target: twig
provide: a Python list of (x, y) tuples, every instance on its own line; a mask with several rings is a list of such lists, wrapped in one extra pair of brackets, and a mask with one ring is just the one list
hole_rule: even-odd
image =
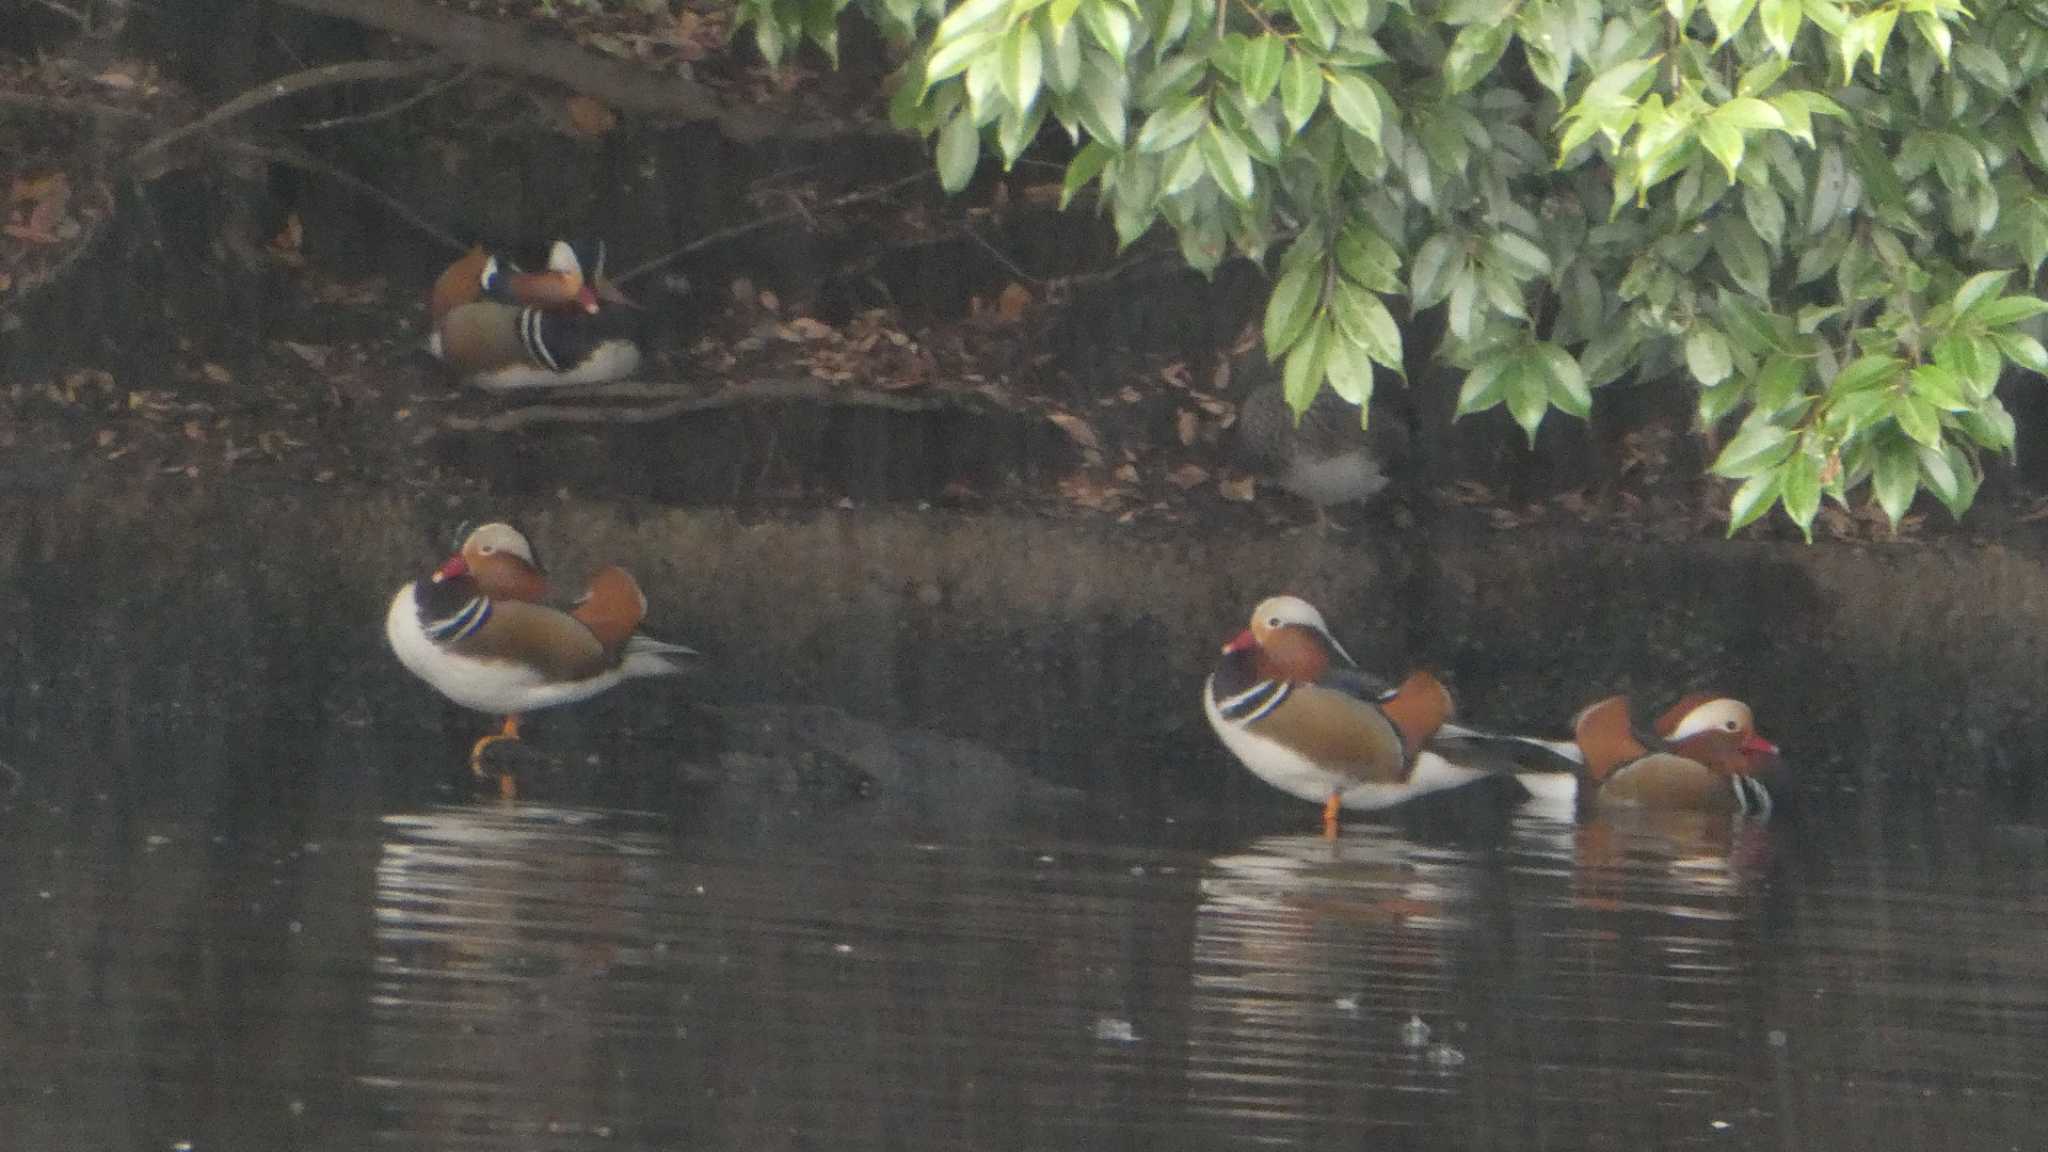
[(366, 181), (331, 164), (294, 149), (268, 146), (236, 139), (217, 139), (214, 145), (225, 150), (325, 176), (350, 189), (379, 203), (400, 219), (454, 251), (466, 250), (469, 245), (412, 208)]
[(367, 113), (332, 118), (299, 125), (297, 130), (307, 132), (325, 131), (348, 125), (369, 123), (394, 116), (476, 76), (481, 68), (471, 63), (453, 75), (426, 86), (410, 96)]
[(20, 773), (4, 760), (0, 760), (0, 775), (4, 775), (8, 781), (7, 794), (11, 796), (19, 792), (25, 780)]
[(447, 69), (450, 63), (442, 57), (424, 57), (408, 61), (366, 60), (320, 66), (285, 75), (244, 92), (194, 120), (153, 138), (136, 150), (130, 160), (137, 160), (162, 151), (171, 145), (269, 103), (315, 88), (345, 83), (402, 79)]
[[(731, 385), (709, 395), (681, 397), (664, 403), (635, 408), (552, 404), (531, 405), (479, 417), (449, 416), (441, 424), (449, 432), (507, 432), (544, 424), (636, 424), (656, 422), (684, 415), (728, 409), (759, 403), (820, 402), (835, 406), (913, 413), (988, 406), (1005, 411), (1011, 410), (982, 393), (905, 395), (869, 389), (836, 386), (813, 380), (783, 380)], [(671, 387), (639, 382), (625, 382), (555, 398), (596, 399), (648, 398), (682, 391)]]
[(91, 25), (90, 19), (86, 14), (56, 0), (36, 0), (41, 6), (70, 20), (82, 29), (89, 29)]
[(98, 116), (135, 121), (154, 122), (155, 118), (146, 113), (80, 98), (56, 96), (0, 90), (0, 107), (22, 107), (43, 111), (53, 111), (75, 116)]
[(882, 198), (909, 185), (933, 179), (932, 171), (923, 170), (882, 185), (847, 194), (822, 204), (816, 209), (795, 209), (769, 215), (752, 221), (711, 232), (677, 249), (636, 266), (616, 278), (614, 282), (621, 286), (694, 253), (819, 210), (831, 211)]

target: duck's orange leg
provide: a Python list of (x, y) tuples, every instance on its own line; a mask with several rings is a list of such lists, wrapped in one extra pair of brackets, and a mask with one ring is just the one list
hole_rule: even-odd
[[(517, 742), (521, 739), (519, 714), (507, 715), (500, 731), (483, 736), (473, 745), (469, 763), (472, 774), (481, 779), (486, 775), (482, 761), (484, 750), (493, 744), (505, 741)], [(516, 780), (507, 772), (499, 776), (500, 794), (509, 799), (516, 797)]]
[(1339, 829), (1339, 814), (1341, 810), (1340, 794), (1333, 791), (1326, 800), (1323, 811), (1322, 824), (1323, 836), (1327, 839), (1336, 839)]

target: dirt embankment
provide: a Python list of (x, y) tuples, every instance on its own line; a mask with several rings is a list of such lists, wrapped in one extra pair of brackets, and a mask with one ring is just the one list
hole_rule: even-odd
[[(1329, 539), (1311, 532), (1134, 534), (1106, 524), (1021, 515), (852, 509), (753, 521), (727, 511), (540, 499), (512, 506), (335, 487), (288, 491), (171, 480), (135, 487), (9, 492), (0, 532), (0, 710), (12, 747), (79, 747), (112, 732), (156, 758), (107, 772), (204, 771), (189, 764), (263, 762), (289, 776), (278, 742), (337, 729), (460, 744), (479, 723), (421, 694), (382, 648), (381, 615), (393, 588), (444, 550), (461, 520), (514, 515), (565, 584), (600, 562), (621, 561), (641, 573), (654, 601), (650, 627), (704, 647), (712, 661), (681, 693), (625, 692), (548, 724), (641, 730), (651, 740), (684, 739), (679, 701), (823, 703), (892, 726), (929, 729), (992, 743), (1037, 772), (1115, 802), (1173, 807), (1214, 801), (1232, 778), (1199, 718), (1198, 687), (1214, 651), (1260, 596), (1287, 589), (1317, 600), (1361, 661), (1388, 670), (1423, 662), (1444, 671), (1470, 720), (1553, 730), (1592, 695), (1623, 689), (1655, 703), (1704, 687), (1745, 695), (1814, 787), (2025, 790), (2048, 744), (2048, 721), (2035, 702), (2048, 658), (2035, 637), (2048, 618), (2048, 580), (2037, 548), (1950, 543), (1868, 548), (1631, 539), (1561, 530), (1380, 529)], [(196, 760), (170, 751), (183, 740), (211, 751)]]

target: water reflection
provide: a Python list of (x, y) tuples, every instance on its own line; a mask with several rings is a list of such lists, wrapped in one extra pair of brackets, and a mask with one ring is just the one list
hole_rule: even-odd
[(2048, 1035), (2048, 842), (1935, 819), (1789, 826), (1610, 818), (1582, 825), (1522, 817), (1480, 836), (1357, 823), (1340, 840), (1163, 829), (1152, 843), (1111, 827), (1084, 843), (1021, 824), (930, 843), (798, 822), (772, 831), (638, 813), (487, 804), (382, 812), (367, 793), (327, 792), (310, 828), (247, 828), (22, 806), (0, 821), (0, 1149), (393, 1147), (398, 1149), (1355, 1147), (1630, 1149), (1696, 1146), (1996, 1148), (2042, 1144), (2040, 1035)]

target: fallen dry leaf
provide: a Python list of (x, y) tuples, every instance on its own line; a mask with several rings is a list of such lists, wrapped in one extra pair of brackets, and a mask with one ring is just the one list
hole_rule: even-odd
[(607, 105), (598, 100), (583, 94), (573, 94), (565, 101), (568, 123), (577, 134), (588, 137), (600, 137), (612, 131), (617, 125), (617, 116)]
[(1200, 417), (1195, 413), (1186, 409), (1179, 409), (1176, 415), (1176, 434), (1179, 441), (1183, 446), (1192, 446), (1198, 437), (1200, 428)]
[(1238, 503), (1250, 503), (1256, 499), (1256, 478), (1249, 473), (1225, 476), (1218, 484), (1218, 493), (1225, 500)]
[(1208, 470), (1196, 464), (1186, 463), (1170, 471), (1166, 479), (1176, 488), (1185, 491), (1193, 488), (1207, 481), (1210, 476)]
[(228, 385), (234, 383), (235, 378), (231, 370), (216, 362), (207, 362), (202, 365), (201, 373), (208, 381), (217, 385)]
[(1135, 485), (1140, 483), (1140, 476), (1135, 464), (1126, 463), (1119, 466), (1113, 473), (1113, 478), (1121, 484)]
[(287, 340), (280, 343), (309, 366), (317, 370), (325, 369), (332, 352), (332, 347), (306, 344)]
[(1100, 440), (1093, 426), (1080, 417), (1064, 411), (1054, 410), (1047, 413), (1047, 418), (1053, 422), (1078, 446), (1090, 451), (1100, 452), (1101, 448)]
[(1003, 289), (997, 300), (997, 317), (1003, 324), (1014, 324), (1021, 320), (1033, 302), (1032, 294), (1019, 283), (1012, 282)]
[(279, 233), (270, 239), (267, 246), (273, 258), (284, 264), (295, 267), (304, 265), (304, 258), (301, 251), (304, 235), (303, 223), (297, 213), (291, 213)]

